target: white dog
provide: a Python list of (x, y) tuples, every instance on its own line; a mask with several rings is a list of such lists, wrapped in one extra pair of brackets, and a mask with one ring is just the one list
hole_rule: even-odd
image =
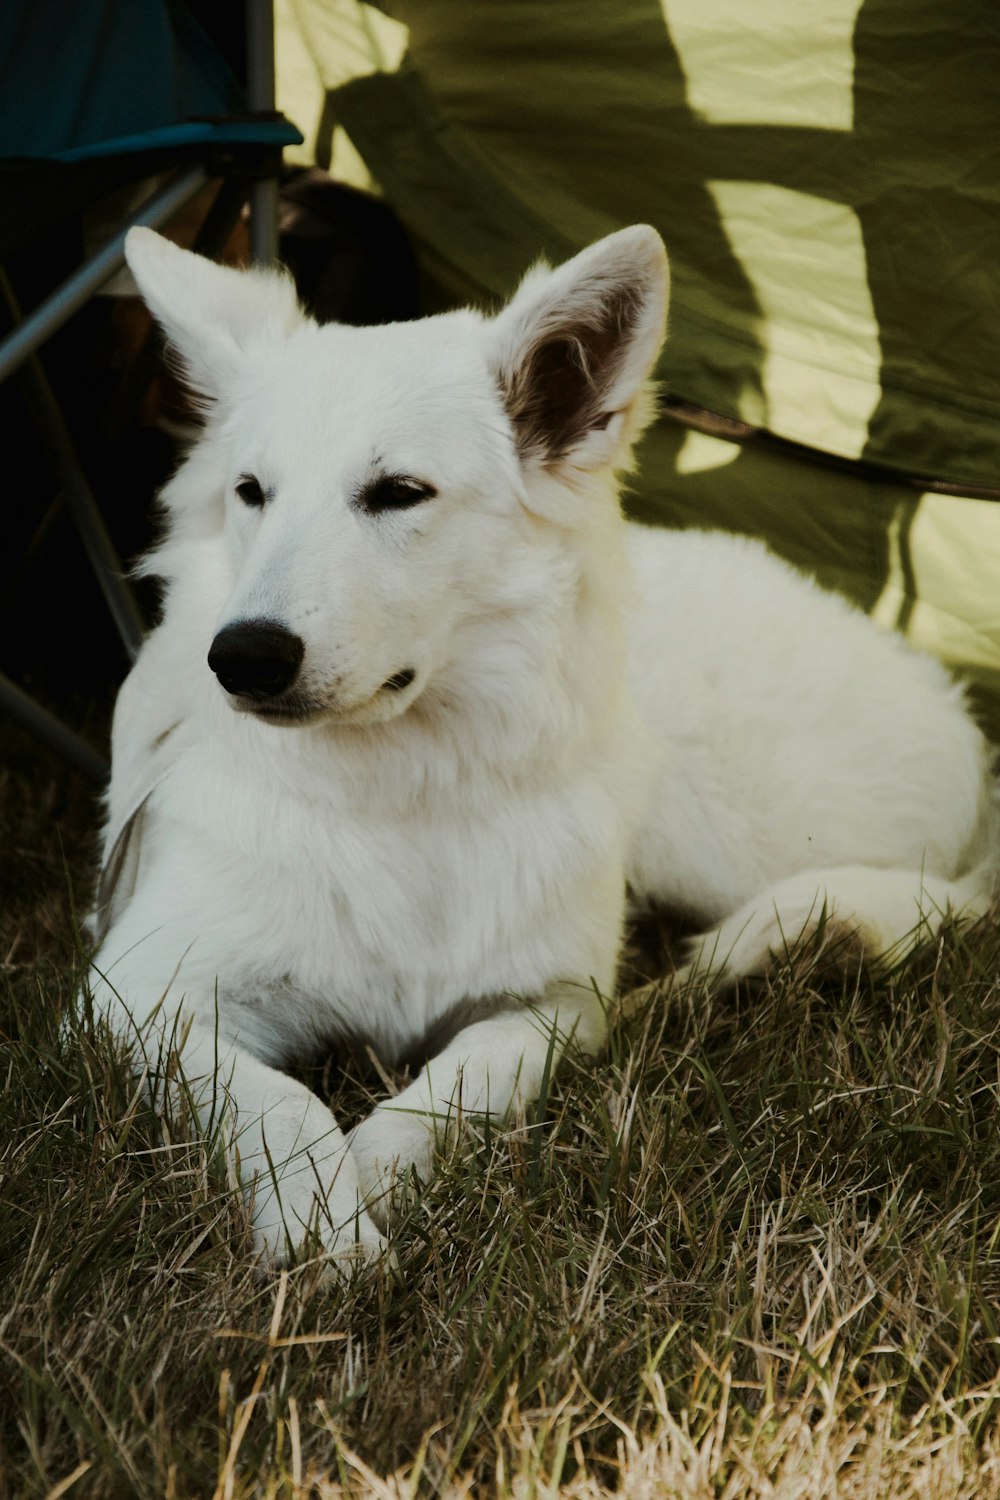
[[(653, 532), (621, 522), (616, 481), (651, 410), (645, 386), (664, 333), (667, 269), (659, 236), (642, 226), (610, 236), (557, 270), (535, 269), (495, 319), (466, 310), (401, 326), (317, 327), (281, 275), (227, 271), (138, 228), (129, 235), (129, 265), (207, 407), (206, 431), (165, 491), (166, 538), (145, 568), (165, 581), (165, 611), (119, 696), (94, 995), (119, 1032), (142, 1038), (155, 1087), (172, 1075), (161, 1050), (175, 1048), (201, 1115), (228, 1107), (262, 1252), (280, 1258), (311, 1228), (334, 1257), (378, 1253), (392, 1174), (429, 1171), (436, 1133), (465, 1114), (500, 1117), (535, 1099), (553, 1048), (599, 1049), (616, 974), (626, 893), (681, 909), (709, 930), (694, 958), (718, 980), (759, 972), (802, 931), (852, 933), (865, 956), (883, 955), (947, 913), (985, 910), (997, 857), (988, 748), (948, 674), (750, 541), (714, 534)], [(361, 1037), (392, 1061), (432, 1036), (450, 1038), (401, 1094), (379, 1105), (346, 1142), (327, 1106), (281, 1069), (339, 1037)]]

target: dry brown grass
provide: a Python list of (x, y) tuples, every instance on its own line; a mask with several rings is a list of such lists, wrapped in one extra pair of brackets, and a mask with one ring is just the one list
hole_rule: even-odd
[[(80, 961), (69, 893), (84, 900), (93, 820), (90, 792), (11, 733), (0, 795), (4, 1070), (0, 1148), (0, 1493), (21, 1496), (602, 1496), (892, 1500), (999, 1495), (1000, 1011), (997, 927), (943, 938), (890, 978), (822, 978), (805, 953), (770, 984), (723, 998), (652, 999), (615, 1028), (604, 1060), (566, 1068), (530, 1122), (455, 1149), (396, 1229), (397, 1264), (331, 1290), (308, 1264), (263, 1280), (250, 1270), (244, 1213), (213, 1142), (177, 1142), (149, 1112), (120, 1059), (86, 1021), (68, 1024)], [(351, 1068), (316, 1078), (347, 1117), (362, 1108), (372, 1081)]]

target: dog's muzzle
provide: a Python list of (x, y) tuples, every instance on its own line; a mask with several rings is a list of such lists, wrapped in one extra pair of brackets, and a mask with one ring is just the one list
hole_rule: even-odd
[(215, 637), (208, 655), (208, 664), (227, 693), (259, 700), (273, 699), (286, 691), (295, 681), (304, 656), (304, 643), (300, 638), (277, 622), (265, 619), (241, 622), (226, 626)]

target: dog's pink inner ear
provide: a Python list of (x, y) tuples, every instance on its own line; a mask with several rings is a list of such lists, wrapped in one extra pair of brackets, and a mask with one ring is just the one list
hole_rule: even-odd
[(515, 429), (522, 457), (538, 459), (550, 466), (562, 460), (589, 432), (606, 427), (612, 414), (606, 403), (621, 370), (628, 341), (642, 302), (634, 288), (624, 286), (605, 290), (601, 299), (580, 307), (557, 322), (549, 315), (513, 366), (501, 373), (501, 384), (507, 409)]

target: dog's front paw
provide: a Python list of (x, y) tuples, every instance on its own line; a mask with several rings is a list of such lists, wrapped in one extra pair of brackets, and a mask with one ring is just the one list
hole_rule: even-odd
[(379, 1261), (388, 1251), (387, 1242), (363, 1205), (321, 1203), (314, 1193), (307, 1200), (297, 1204), (292, 1193), (279, 1206), (274, 1197), (253, 1207), (254, 1242), (259, 1264), (269, 1268), (283, 1267), (303, 1258), (323, 1257), (325, 1270), (334, 1277), (347, 1277), (354, 1268)]
[(391, 1215), (394, 1200), (412, 1183), (414, 1175), (424, 1182), (431, 1176), (435, 1143), (434, 1120), (411, 1110), (399, 1109), (388, 1103), (378, 1106), (349, 1136), (350, 1150), (357, 1169), (362, 1197), (375, 1224), (385, 1227)]

